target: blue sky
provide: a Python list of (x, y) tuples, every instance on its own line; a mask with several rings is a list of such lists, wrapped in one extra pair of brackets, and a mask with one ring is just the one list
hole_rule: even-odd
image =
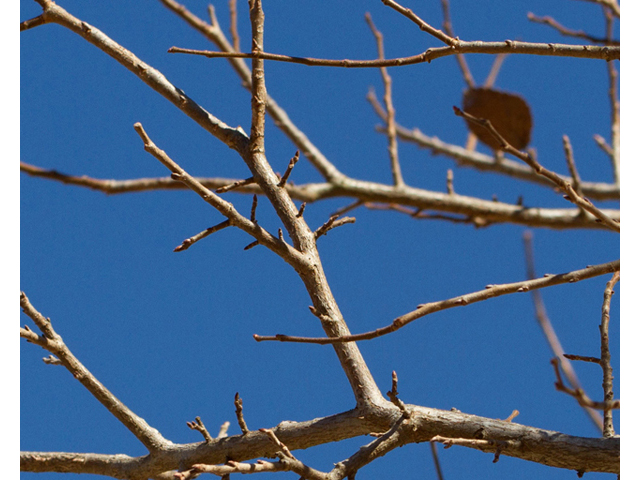
[[(184, 424), (199, 415), (212, 431), (231, 420), (230, 435), (241, 433), (234, 421), (233, 394), (240, 391), (249, 428), (271, 427), (284, 420), (302, 421), (353, 408), (354, 398), (331, 346), (255, 343), (252, 334), (323, 335), (301, 281), (287, 264), (263, 247), (242, 251), (252, 239), (239, 230), (225, 229), (179, 254), (171, 251), (186, 238), (224, 219), (191, 191), (149, 192), (114, 196), (22, 175), (20, 179), (20, 286), (84, 364), (129, 407), (173, 442), (199, 442), (201, 437)], [(114, 179), (166, 176), (168, 171), (144, 150), (132, 124), (140, 121), (155, 143), (193, 175), (245, 178), (250, 174), (239, 157), (106, 55), (63, 27), (48, 24), (20, 34), (20, 160), (71, 174)], [(583, 436), (599, 435), (572, 398), (555, 391), (550, 352), (535, 320), (530, 296), (518, 294), (425, 317), (388, 336), (359, 344), (381, 391), (389, 390), (391, 371), (398, 371), (400, 398), (409, 403), (503, 419), (518, 408), (517, 423)], [(319, 249), (331, 288), (353, 333), (379, 328), (420, 304), (479, 290), (486, 285), (525, 280), (522, 226), (498, 225), (479, 230), (467, 225), (415, 220), (397, 213), (361, 210), (352, 213), (358, 220), (319, 239)], [(341, 171), (356, 178), (391, 183), (385, 137), (374, 130), (379, 121), (364, 98), (371, 85), (382, 99), (381, 77), (377, 69), (332, 69), (269, 62), (266, 66), (267, 89), (291, 118)], [(595, 133), (610, 138), (606, 65), (601, 61), (511, 55), (505, 62), (496, 87), (523, 95), (532, 106), (534, 126), (532, 143), (543, 166), (565, 174), (562, 134), (570, 136), (582, 179), (611, 182), (609, 160), (591, 139)], [(101, 30), (166, 75), (168, 79), (224, 122), (250, 130), (250, 98), (225, 60), (165, 53), (170, 46), (213, 49), (212, 45), (156, 1), (120, 2), (60, 0), (61, 7)], [(20, 440), (22, 450), (146, 454), (140, 443), (62, 368), (43, 364), (40, 348), (20, 342)], [(368, 10), (385, 37), (386, 57), (414, 55), (440, 43), (379, 1), (325, 2), (265, 2), (265, 49), (270, 52), (325, 58), (376, 58), (376, 46), (363, 17)], [(454, 30), (463, 40), (517, 40), (572, 43), (549, 28), (527, 21), (527, 12), (552, 16), (566, 26), (601, 36), (605, 25), (598, 5), (568, 0), (525, 2), (451, 0)], [(464, 144), (468, 130), (450, 107), (460, 105), (464, 84), (453, 56), (427, 64), (391, 69), (398, 123), (451, 143)], [(405, 180), (412, 186), (445, 192), (446, 169), (454, 168), (456, 193), (514, 203), (520, 194), (528, 205), (563, 208), (567, 202), (553, 190), (495, 175), (456, 168), (452, 161), (401, 142), (398, 150)], [(599, 324), (603, 290), (609, 276), (542, 291), (547, 310), (567, 353), (599, 356)], [(619, 258), (619, 237), (606, 231), (558, 231), (534, 230), (537, 273), (560, 273)], [(575, 478), (575, 472), (553, 469), (506, 457), (492, 465), (493, 456), (462, 448), (439, 449), (445, 478)], [(358, 478), (436, 478), (427, 444), (399, 448), (361, 471)], [(326, 471), (371, 439), (359, 438), (295, 453), (314, 468)], [(274, 169), (282, 172), (297, 148), (268, 120), (266, 149)], [(336, 199), (306, 206), (305, 219), (315, 229), (349, 199)], [(611, 342), (616, 395), (619, 399), (619, 299), (612, 302)], [(601, 396), (601, 373), (597, 365), (574, 365), (589, 395)], [(434, 26), (441, 27), (440, 1), (404, 3)], [(466, 56), (477, 83), (489, 73), (493, 56)], [(303, 157), (292, 174), (295, 184), (322, 180)], [(243, 50), (248, 51), (250, 34), (246, 2), (239, 2), (239, 26)], [(256, 211), (261, 224), (275, 233), (278, 225), (264, 198)], [(228, 192), (225, 196), (248, 216), (252, 198)], [(21, 21), (40, 13), (36, 2), (21, 0)], [(218, 19), (227, 30), (227, 2), (215, 2)], [(207, 18), (206, 2), (184, 2), (200, 17)], [(39, 474), (40, 480), (59, 479), (61, 475)], [(614, 478), (591, 473), (584, 478)]]

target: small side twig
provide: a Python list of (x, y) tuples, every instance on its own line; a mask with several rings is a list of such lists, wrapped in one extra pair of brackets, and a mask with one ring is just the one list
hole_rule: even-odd
[(447, 173), (447, 178), (446, 182), (447, 192), (450, 196), (455, 194), (453, 184), (453, 170), (448, 168)]
[(441, 467), (437, 450), (437, 446), (435, 442), (430, 442), (430, 448), (435, 467), (438, 480), (444, 480), (443, 472)]
[(584, 356), (572, 354), (563, 354), (563, 357), (570, 360), (581, 361), (600, 364), (600, 358), (593, 357), (589, 356)]
[(445, 449), (452, 447), (454, 445), (464, 446), (478, 449), (482, 451), (495, 453), (493, 463), (496, 463), (499, 459), (501, 453), (508, 448), (521, 448), (521, 442), (517, 440), (509, 440), (505, 441), (489, 439), (452, 438), (436, 435), (429, 441), (443, 443)]
[(532, 21), (532, 22), (546, 25), (554, 29), (561, 35), (576, 38), (581, 38), (595, 44), (614, 45), (619, 45), (619, 42), (605, 38), (601, 38), (590, 35), (581, 30), (574, 30), (563, 26), (552, 17), (548, 16), (541, 17), (537, 16), (530, 11), (527, 15), (528, 20)]
[(250, 215), (250, 221), (254, 223), (254, 224), (257, 223), (256, 216), (256, 212), (258, 201), (258, 196), (254, 194), (252, 202), (251, 210)]
[(223, 193), (229, 191), (238, 187), (256, 183), (256, 182), (253, 176), (246, 179), (237, 181), (227, 185), (220, 187), (215, 190), (216, 193)]
[(229, 0), (230, 25), (229, 29), (232, 40), (233, 48), (236, 51), (240, 51), (240, 38), (238, 33), (237, 24), (237, 11), (236, 0)]
[[(457, 61), (465, 82), (469, 88), (473, 88), (475, 84), (474, 80), (465, 58), (461, 53), (455, 56)], [(455, 37), (451, 20), (449, 4), (448, 0), (441, 0), (444, 20), (443, 23), (443, 30), (451, 37)]]
[(397, 391), (398, 380), (397, 375), (394, 370), (392, 373), (392, 389), (386, 393), (393, 404), (397, 406), (402, 412), (404, 418), (409, 418), (410, 414), (405, 405), (398, 397), (398, 389)]
[(281, 187), (284, 187), (294, 167), (298, 161), (300, 152), (296, 151), (295, 155), (292, 158), (289, 163), (287, 168), (278, 185)]
[(599, 209), (588, 199), (577, 194), (571, 183), (565, 181), (557, 174), (545, 168), (528, 152), (522, 152), (511, 145), (495, 128), (489, 120), (476, 117), (454, 106), (453, 107), (455, 114), (484, 127), (489, 130), (494, 137), (500, 144), (500, 148), (504, 151), (513, 155), (527, 163), (530, 167), (540, 175), (545, 177), (552, 181), (566, 193), (566, 198), (580, 208), (594, 216), (594, 217), (612, 230), (620, 233), (620, 224)]
[(580, 177), (578, 173), (574, 158), (572, 146), (569, 138), (567, 135), (563, 135), (563, 146), (565, 154), (565, 158), (573, 181), (573, 187), (578, 195), (584, 196), (582, 190)]
[(397, 11), (412, 21), (424, 31), (438, 39), (449, 46), (455, 46), (459, 43), (458, 39), (453, 38), (440, 30), (434, 28), (414, 13), (411, 9), (404, 7), (392, 0), (382, 0), (382, 3)]
[(316, 230), (314, 233), (316, 240), (323, 235), (324, 235), (330, 230), (345, 224), (351, 223), (355, 223), (356, 219), (353, 217), (345, 217), (338, 219), (339, 215), (334, 215), (329, 218), (329, 220)]
[(213, 442), (213, 438), (210, 434), (199, 416), (196, 416), (194, 422), (186, 421), (187, 425), (190, 429), (199, 431), (204, 437), (206, 443)]
[(230, 423), (229, 421), (225, 421), (220, 427), (218, 434), (216, 438), (220, 439), (221, 438), (225, 438), (229, 435), (227, 433), (229, 426), (230, 428)]
[(39, 15), (39, 16), (26, 20), (20, 23), (20, 30), (21, 32), (47, 23), (45, 18), (43, 15)]
[(243, 403), (238, 392), (235, 395), (234, 404), (236, 408), (235, 412), (236, 414), (237, 420), (243, 434), (249, 433), (249, 429), (244, 419), (243, 412)]
[(269, 438), (280, 450), (283, 454), (289, 458), (294, 459), (295, 458), (286, 445), (280, 441), (274, 432), (270, 429), (260, 428), (259, 431), (266, 434)]
[[(602, 310), (601, 323), (599, 327), (601, 338), (601, 357), (599, 362), (603, 372), (603, 380), (604, 400), (605, 404), (612, 402), (614, 397), (613, 390), (613, 371), (611, 365), (611, 356), (609, 346), (609, 331), (610, 309), (611, 300), (614, 292), (613, 289), (620, 278), (620, 271), (614, 273), (611, 279), (606, 285)], [(612, 413), (611, 409), (605, 408), (603, 413), (604, 417), (603, 434), (604, 437), (610, 437), (615, 435)]]
[[(386, 130), (388, 141), (388, 151), (391, 163), (391, 168), (394, 184), (395, 186), (400, 187), (404, 185), (404, 181), (402, 175), (398, 155), (398, 146), (395, 119), (395, 110), (392, 100), (392, 80), (385, 67), (381, 67), (380, 70), (384, 87), (384, 99), (386, 111)], [(376, 39), (378, 52), (378, 57), (381, 61), (385, 58), (384, 51), (383, 35), (376, 27), (372, 20), (371, 15), (367, 12), (365, 16), (366, 21)]]
[(551, 361), (556, 377), (555, 386), (557, 390), (574, 397), (581, 406), (605, 411), (615, 409), (620, 409), (620, 400), (606, 400), (602, 402), (592, 401), (581, 388), (571, 389), (564, 384), (560, 371), (558, 358), (553, 358)]
[[(582, 390), (581, 384), (575, 371), (571, 363), (565, 360), (564, 350), (552, 324), (547, 314), (541, 293), (538, 291), (532, 291), (532, 297), (534, 305), (536, 319), (554, 355), (559, 361), (559, 365), (572, 387), (576, 390)], [(533, 237), (531, 232), (527, 231), (523, 236), (526, 265), (526, 270), (528, 278), (532, 279), (536, 277), (533, 247)], [(587, 407), (583, 406), (590, 419), (599, 430), (602, 430), (603, 420), (599, 412)]]
[[(614, 62), (607, 62), (607, 66), (609, 81), (609, 88), (608, 92), (611, 105), (611, 159), (614, 182), (620, 184), (620, 104), (618, 88), (618, 72), (615, 66)], [(613, 17), (611, 9), (607, 8), (603, 8), (606, 22), (606, 31), (607, 39), (611, 41), (613, 32)]]
[(296, 215), (297, 218), (301, 218), (303, 215), (304, 211), (306, 207), (306, 202), (303, 202), (300, 207), (297, 214)]
[(175, 247), (173, 251), (176, 252), (185, 251), (198, 241), (203, 239), (210, 235), (227, 227), (231, 226), (231, 222), (228, 220), (226, 220), (201, 232), (191, 237), (184, 240), (179, 246)]
[(500, 54), (496, 56), (491, 69), (483, 85), (484, 88), (492, 88), (496, 80), (503, 63), (507, 56), (506, 54)]

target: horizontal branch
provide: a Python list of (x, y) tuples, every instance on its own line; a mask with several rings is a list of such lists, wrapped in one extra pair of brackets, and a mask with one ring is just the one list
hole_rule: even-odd
[[(356, 199), (360, 202), (374, 202), (391, 205), (400, 205), (418, 210), (429, 210), (464, 215), (473, 222), (486, 225), (494, 223), (510, 223), (529, 226), (562, 229), (584, 228), (601, 229), (606, 228), (589, 215), (583, 215), (579, 209), (561, 209), (530, 207), (499, 202), (460, 195), (452, 195), (406, 186), (400, 188), (378, 183), (358, 180), (346, 177), (334, 183), (313, 183), (293, 186), (289, 181), (285, 186), (291, 198), (309, 203), (325, 199), (342, 197)], [(21, 163), (21, 171), (30, 175), (114, 194), (163, 189), (185, 189), (190, 187), (169, 177), (151, 179), (147, 178), (132, 180), (95, 179), (84, 176), (73, 176)], [(191, 177), (207, 189), (214, 189), (234, 183), (238, 179)], [(235, 188), (234, 191), (249, 194), (263, 194), (262, 190), (255, 184)], [(619, 210), (602, 210), (604, 213), (615, 220), (620, 218)], [(586, 182), (581, 184), (583, 189), (590, 184)]]
[(178, 53), (204, 56), (208, 58), (234, 58), (259, 59), (300, 64), (308, 66), (355, 68), (367, 68), (398, 67), (430, 62), (436, 59), (459, 54), (517, 54), (568, 57), (591, 59), (599, 59), (608, 61), (620, 59), (620, 47), (614, 46), (575, 45), (546, 43), (533, 43), (509, 40), (494, 42), (472, 41), (461, 41), (455, 46), (451, 46), (430, 48), (420, 54), (411, 56), (386, 59), (364, 60), (342, 59), (325, 59), (293, 56), (264, 52), (258, 53), (226, 52), (190, 49), (178, 47), (170, 47), (167, 53)]
[[(461, 146), (447, 143), (434, 136), (426, 135), (416, 128), (410, 129), (397, 125), (397, 133), (399, 138), (405, 141), (413, 143), (419, 147), (430, 149), (433, 155), (444, 155), (455, 160), (457, 165), (463, 167), (470, 167), (480, 171), (494, 172), (515, 178), (551, 187), (555, 185), (552, 181), (537, 174), (531, 167), (507, 158), (496, 161), (495, 157), (475, 151), (471, 151)], [(601, 182), (583, 182), (579, 183), (584, 194), (595, 200), (620, 200), (620, 189), (619, 185)], [(566, 181), (572, 180), (567, 176), (559, 176)], [(378, 131), (385, 132), (384, 128), (380, 127)]]
[(549, 275), (536, 279), (507, 284), (495, 285), (488, 285), (485, 289), (471, 293), (436, 302), (420, 305), (413, 311), (395, 319), (390, 325), (368, 332), (333, 338), (323, 337), (314, 338), (283, 335), (267, 336), (254, 335), (255, 341), (273, 341), (322, 344), (329, 344), (368, 340), (391, 333), (418, 319), (433, 313), (455, 307), (464, 306), (504, 295), (523, 292), (568, 283), (572, 283), (620, 270), (620, 260), (604, 264), (589, 266), (583, 269), (561, 274)]
[[(505, 442), (501, 454), (550, 466), (574, 470), (618, 473), (620, 469), (620, 437), (602, 438), (587, 438), (568, 435), (500, 420), (471, 415), (456, 411), (441, 410), (405, 404), (411, 414), (412, 434), (403, 440), (403, 444), (429, 441), (437, 435), (448, 438), (482, 439)], [(157, 478), (169, 470), (186, 469), (195, 464), (223, 464), (231, 457), (237, 462), (274, 455), (280, 450), (263, 432), (257, 431), (215, 440), (211, 442), (175, 445), (164, 451), (141, 457), (134, 458), (123, 455), (103, 455), (79, 453), (37, 452), (21, 452), (21, 470), (33, 472), (56, 472), (97, 473), (118, 478)], [(389, 402), (371, 414), (356, 410), (303, 422), (283, 422), (272, 429), (279, 439), (292, 451), (326, 443), (389, 430), (401, 416), (401, 411)], [(483, 445), (471, 443), (467, 447), (483, 450)]]

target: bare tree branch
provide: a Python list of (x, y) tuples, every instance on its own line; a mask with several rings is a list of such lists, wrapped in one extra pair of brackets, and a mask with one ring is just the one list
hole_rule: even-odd
[(34, 308), (25, 294), (20, 292), (20, 305), (26, 315), (30, 317), (41, 331), (43, 335), (37, 336), (27, 328), (21, 330), (21, 337), (25, 338), (30, 342), (38, 345), (55, 355), (63, 366), (112, 414), (151, 452), (169, 448), (173, 444), (164, 438), (157, 430), (148, 425), (146, 421), (134, 413), (93, 376), (89, 370), (76, 358), (65, 344), (61, 336), (57, 334), (52, 325), (50, 319), (44, 317), (39, 311)]
[(495, 285), (489, 285), (483, 290), (436, 302), (419, 305), (415, 310), (397, 318), (389, 325), (369, 332), (334, 338), (323, 338), (299, 337), (279, 334), (274, 336), (261, 336), (254, 333), (254, 340), (259, 341), (273, 341), (322, 344), (332, 344), (340, 342), (353, 342), (373, 339), (393, 332), (424, 316), (447, 309), (471, 304), (499, 296), (533, 290), (566, 283), (572, 283), (608, 273), (619, 271), (621, 262), (617, 260), (609, 263), (591, 266), (587, 268), (566, 273), (553, 275), (548, 274), (543, 277), (509, 284)]
[[(537, 290), (531, 292), (534, 305), (536, 319), (555, 357), (559, 360), (559, 365), (574, 390), (582, 390), (582, 386), (572, 365), (567, 359), (570, 358), (565, 354), (561, 343), (546, 312), (541, 292)], [(532, 232), (526, 232), (523, 236), (525, 254), (527, 277), (533, 280), (536, 276), (532, 236)], [(602, 430), (603, 422), (602, 416), (593, 409), (583, 405), (585, 411), (596, 428), (600, 431)]]
[[(398, 152), (395, 119), (395, 111), (392, 100), (392, 80), (385, 67), (381, 67), (380, 69), (384, 87), (384, 99), (386, 110), (386, 127), (388, 142), (388, 151), (391, 163), (391, 170), (395, 186), (403, 186), (404, 182), (402, 175), (398, 157)], [(379, 59), (384, 59), (384, 50), (383, 35), (375, 26), (369, 13), (366, 13), (365, 18), (369, 26), (377, 41), (378, 55)]]
[[(610, 305), (614, 287), (620, 279), (620, 273), (618, 270), (607, 284), (605, 289), (600, 328), (601, 340), (601, 347), (600, 364), (603, 374), (604, 403), (612, 402), (614, 398), (613, 389), (613, 370), (611, 364), (611, 356), (609, 346), (609, 333)], [(605, 407), (604, 414), (603, 437), (611, 437), (615, 435), (613, 424), (613, 419), (611, 409)]]
[(500, 143), (503, 150), (521, 159), (539, 174), (553, 181), (559, 187), (567, 193), (567, 199), (585, 211), (589, 213), (614, 231), (620, 232), (620, 222), (613, 219), (596, 207), (587, 199), (578, 195), (569, 182), (565, 182), (560, 176), (540, 165), (530, 153), (525, 153), (518, 150), (509, 144), (492, 125), (490, 121), (477, 118), (465, 112), (454, 106), (454, 111), (457, 115), (486, 127)]

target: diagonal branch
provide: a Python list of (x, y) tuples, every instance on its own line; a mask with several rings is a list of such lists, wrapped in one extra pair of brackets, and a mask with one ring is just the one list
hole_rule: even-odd
[[(293, 122), (286, 113), (276, 102), (273, 98), (267, 95), (267, 112), (272, 118), (276, 126), (281, 129), (292, 142), (310, 162), (323, 176), (327, 180), (338, 180), (343, 176), (337, 169)], [(172, 11), (219, 48), (223, 52), (231, 53), (237, 51), (227, 39), (217, 22), (210, 24), (204, 21), (192, 13), (184, 6), (173, 0), (159, 0), (165, 7)], [(229, 58), (230, 64), (240, 78), (245, 88), (251, 89), (251, 72), (244, 61), (239, 58)]]
[[(386, 110), (386, 130), (388, 141), (388, 151), (391, 163), (391, 167), (394, 185), (401, 186), (405, 185), (402, 175), (398, 157), (398, 152), (396, 128), (395, 117), (395, 110), (392, 100), (392, 80), (385, 67), (381, 67), (380, 70), (384, 87), (384, 99)], [(384, 52), (383, 35), (375, 26), (369, 13), (366, 13), (365, 18), (369, 26), (377, 41), (378, 55), (379, 59), (384, 59)]]
[[(224, 200), (205, 187), (175, 162), (162, 150), (157, 147), (149, 137), (140, 123), (135, 123), (134, 128), (143, 141), (145, 150), (151, 154), (172, 172), (172, 178), (181, 182), (191, 189), (228, 219), (232, 225), (237, 227), (254, 237), (259, 243), (266, 246), (294, 267), (300, 263), (302, 257), (296, 250), (272, 235), (256, 223), (241, 215), (230, 202)], [(218, 226), (222, 228), (227, 226), (224, 222)]]
[[(605, 289), (603, 302), (600, 328), (601, 340), (601, 353), (599, 362), (603, 372), (604, 404), (613, 402), (614, 397), (613, 390), (613, 370), (611, 366), (611, 356), (609, 346), (609, 333), (610, 305), (614, 287), (620, 279), (620, 273), (618, 270), (607, 284)], [(611, 437), (615, 435), (612, 412), (610, 408), (604, 408), (604, 416), (603, 437)]]
[[(503, 158), (498, 162), (494, 157), (475, 151), (470, 151), (463, 147), (444, 142), (436, 137), (426, 135), (417, 128), (409, 129), (397, 124), (396, 129), (399, 139), (413, 143), (419, 147), (429, 149), (433, 155), (444, 155), (455, 160), (458, 166), (473, 168), (480, 171), (494, 172), (515, 178), (555, 188), (556, 184), (549, 179), (539, 175), (529, 167), (508, 158)], [(595, 200), (620, 200), (620, 189), (619, 185), (600, 182), (587, 182), (581, 181), (580, 184), (584, 194)], [(367, 98), (381, 119), (386, 122), (386, 116), (373, 92), (369, 92)], [(558, 175), (564, 181), (569, 181), (570, 177)], [(385, 131), (383, 127), (379, 127), (378, 131)]]
[[(574, 390), (582, 390), (581, 383), (572, 365), (565, 354), (561, 343), (546, 312), (541, 292), (534, 289), (531, 293), (534, 305), (536, 319), (554, 355), (559, 361), (559, 365), (570, 384)], [(536, 277), (532, 236), (531, 232), (525, 232), (523, 238), (524, 244), (527, 276), (530, 280)], [(583, 405), (585, 411), (594, 425), (600, 431), (602, 430), (603, 422), (602, 416), (595, 410)]]
[(83, 38), (113, 58), (133, 73), (150, 87), (168, 100), (207, 131), (230, 147), (238, 151), (244, 150), (248, 144), (248, 139), (241, 129), (230, 127), (200, 106), (174, 85), (159, 71), (142, 61), (130, 51), (115, 42), (101, 31), (85, 22), (78, 19), (50, 0), (38, 0), (44, 10), (42, 16), (46, 23), (55, 23), (65, 27)]
[(254, 335), (255, 341), (273, 341), (320, 344), (333, 344), (339, 342), (353, 342), (373, 339), (393, 332), (418, 319), (433, 313), (455, 307), (464, 306), (504, 295), (523, 292), (568, 283), (573, 283), (620, 270), (620, 260), (611, 262), (587, 267), (583, 269), (561, 274), (552, 275), (548, 274), (543, 277), (509, 284), (489, 285), (483, 290), (455, 297), (445, 300), (420, 305), (413, 311), (397, 318), (389, 325), (369, 332), (334, 338), (322, 338), (300, 337), (284, 335), (266, 336)]
[(20, 298), (20, 305), (26, 315), (30, 317), (41, 331), (43, 335), (38, 335), (26, 327), (21, 330), (21, 337), (26, 338), (28, 342), (36, 344), (58, 357), (60, 363), (112, 414), (151, 452), (167, 448), (173, 444), (161, 435), (158, 431), (147, 424), (145, 420), (138, 416), (96, 379), (90, 371), (76, 358), (65, 344), (61, 336), (57, 334), (52, 325), (50, 319), (44, 317), (39, 311), (34, 308), (25, 294), (21, 291)]
[(620, 232), (620, 223), (610, 217), (605, 213), (596, 207), (585, 197), (580, 197), (572, 186), (571, 182), (565, 181), (557, 174), (545, 168), (529, 153), (522, 152), (511, 145), (502, 136), (493, 126), (489, 120), (478, 118), (465, 112), (454, 106), (454, 110), (455, 114), (480, 125), (488, 129), (496, 140), (500, 141), (500, 148), (506, 152), (511, 154), (522, 160), (540, 175), (545, 177), (552, 181), (567, 194), (565, 197), (584, 211), (589, 213), (613, 231)]
[(573, 30), (563, 26), (552, 17), (548, 16), (541, 17), (537, 16), (530, 11), (527, 15), (528, 19), (533, 22), (547, 25), (557, 31), (562, 35), (576, 38), (580, 38), (591, 42), (595, 44), (615, 45), (619, 45), (619, 41), (614, 41), (610, 39), (595, 37), (586, 33), (581, 30)]

